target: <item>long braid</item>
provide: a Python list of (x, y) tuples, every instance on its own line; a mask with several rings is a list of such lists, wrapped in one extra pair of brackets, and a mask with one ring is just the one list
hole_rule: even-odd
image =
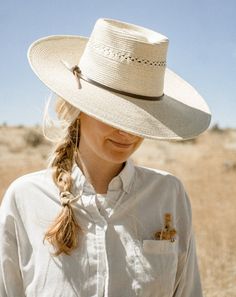
[[(55, 150), (55, 156), (51, 164), (53, 170), (53, 174), (52, 174), (54, 182), (58, 186), (60, 193), (65, 192), (71, 192), (73, 181), (71, 175), (72, 168), (74, 161), (74, 157), (76, 149), (77, 151), (79, 132), (79, 119), (77, 119), (68, 127), (68, 132), (64, 140), (60, 143), (58, 145)], [(63, 253), (69, 255), (72, 251), (78, 247), (78, 238), (79, 232), (82, 232), (82, 229), (79, 225), (74, 214), (72, 207), (70, 203), (63, 204), (63, 209), (56, 218), (52, 225), (49, 228), (45, 235), (44, 240), (48, 240), (52, 244), (56, 250), (55, 255), (57, 256)]]

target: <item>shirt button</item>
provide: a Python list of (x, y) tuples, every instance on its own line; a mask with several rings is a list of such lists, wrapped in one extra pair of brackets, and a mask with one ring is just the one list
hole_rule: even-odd
[(135, 261), (134, 258), (132, 258), (129, 260), (130, 264), (132, 264), (133, 265)]

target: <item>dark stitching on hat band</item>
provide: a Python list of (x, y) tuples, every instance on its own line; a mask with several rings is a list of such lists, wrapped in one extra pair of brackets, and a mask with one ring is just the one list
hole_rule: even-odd
[(96, 86), (112, 92), (114, 92), (123, 95), (138, 99), (153, 101), (158, 101), (163, 99), (164, 95), (163, 93), (162, 95), (157, 97), (140, 95), (126, 92), (124, 91), (118, 90), (99, 83), (93, 80), (82, 74), (80, 69), (77, 65), (73, 67), (72, 67), (71, 71), (72, 71), (76, 78), (78, 82), (79, 88), (81, 87), (80, 84), (79, 80), (80, 78), (87, 82), (92, 84)]

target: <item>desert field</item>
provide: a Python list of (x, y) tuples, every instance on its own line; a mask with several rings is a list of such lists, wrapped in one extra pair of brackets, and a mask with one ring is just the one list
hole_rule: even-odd
[[(215, 126), (210, 130), (204, 133), (196, 139), (183, 142), (146, 140), (133, 157), (136, 164), (168, 171), (179, 177), (182, 181), (189, 195), (192, 204), (193, 218), (203, 290), (205, 297), (236, 297), (236, 177), (236, 129), (220, 129)], [(7, 187), (15, 178), (26, 173), (45, 168), (47, 164), (48, 155), (51, 148), (51, 144), (42, 139), (40, 127), (10, 127), (0, 126), (0, 197), (2, 197)]]

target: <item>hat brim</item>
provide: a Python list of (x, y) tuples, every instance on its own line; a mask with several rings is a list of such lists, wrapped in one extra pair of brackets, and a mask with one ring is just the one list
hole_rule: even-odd
[(49, 36), (38, 40), (31, 45), (28, 51), (28, 57), (30, 65), (35, 73), (44, 84), (51, 90), (85, 113), (105, 123), (128, 132), (142, 137), (156, 139), (177, 139), (175, 140), (189, 139), (195, 137), (207, 129), (210, 123), (211, 115), (209, 108), (204, 100), (192, 86), (176, 74), (167, 68), (165, 73), (164, 96), (162, 100), (158, 101), (150, 101), (133, 98), (105, 90), (81, 79), (81, 87), (78, 89), (78, 84), (72, 72), (65, 66), (64, 62), (71, 66), (78, 65), (88, 40), (88, 38), (79, 36), (62, 35), (60, 36)]

